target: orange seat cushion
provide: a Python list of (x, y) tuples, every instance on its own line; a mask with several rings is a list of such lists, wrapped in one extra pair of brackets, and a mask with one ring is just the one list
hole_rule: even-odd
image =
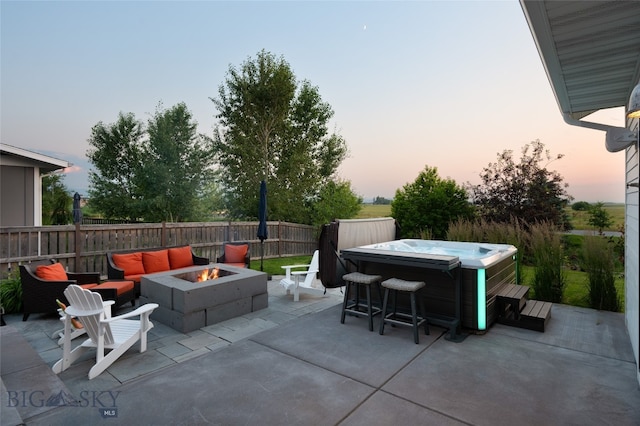
[(124, 270), (124, 276), (133, 275), (144, 274), (145, 271), (142, 260), (142, 252), (134, 252), (136, 253), (120, 254), (113, 254), (112, 258), (114, 262), (117, 267)]
[(36, 274), (40, 279), (48, 281), (64, 281), (68, 280), (66, 272), (61, 263), (55, 263), (50, 265), (41, 265), (36, 268)]
[(162, 250), (147, 252), (142, 252), (142, 260), (144, 267), (144, 273), (150, 273), (167, 271), (171, 269), (169, 263), (168, 250), (164, 249), (166, 250)]
[(119, 296), (129, 291), (132, 291), (134, 287), (134, 281), (108, 281), (100, 284), (98, 287), (101, 288), (116, 288), (116, 294)]
[(82, 287), (84, 289), (90, 289), (95, 287), (99, 284), (93, 283), (89, 283), (91, 284), (81, 284), (80, 287)]
[(241, 263), (244, 267), (245, 261), (245, 257), (248, 251), (248, 245), (233, 245), (227, 244), (224, 249), (225, 263)]
[(190, 245), (184, 247), (172, 248), (168, 250), (169, 261), (171, 269), (176, 269), (186, 267), (193, 266), (193, 259)]

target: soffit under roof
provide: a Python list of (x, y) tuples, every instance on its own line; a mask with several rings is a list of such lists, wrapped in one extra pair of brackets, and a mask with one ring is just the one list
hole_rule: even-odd
[(48, 173), (72, 166), (69, 162), (31, 151), (9, 145), (2, 143), (4, 144), (0, 144), (0, 153), (3, 158), (2, 164), (7, 164), (12, 163), (8, 160), (12, 158), (18, 162), (14, 164), (22, 165), (27, 164), (32, 167), (38, 167), (42, 173)]
[(562, 113), (578, 119), (598, 110), (615, 107), (626, 106), (632, 89), (640, 81), (640, 1), (546, 1), (519, 0), (524, 12), (560, 109)]

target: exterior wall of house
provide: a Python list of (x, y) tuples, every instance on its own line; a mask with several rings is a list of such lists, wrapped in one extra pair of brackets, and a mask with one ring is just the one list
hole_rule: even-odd
[(68, 162), (13, 146), (0, 144), (0, 172), (1, 184), (0, 203), (0, 226), (42, 226), (42, 184), (41, 175), (71, 166)]
[[(41, 203), (38, 203), (37, 209), (34, 201), (34, 193), (40, 195), (40, 180), (38, 168), (21, 166), (6, 165), (3, 157), (3, 163), (0, 169), (1, 194), (0, 197), (0, 224), (3, 226), (37, 226), (41, 225)], [(37, 186), (39, 192), (34, 192)]]
[[(627, 148), (625, 156), (626, 163), (625, 170), (625, 180), (627, 184), (625, 202), (625, 320), (635, 357), (637, 378), (640, 384), (640, 302), (638, 261), (639, 255), (639, 192), (638, 186), (639, 178), (639, 162), (638, 142), (634, 146)], [(635, 119), (626, 124), (637, 134), (639, 130), (639, 119)], [(636, 186), (628, 186), (632, 183)]]

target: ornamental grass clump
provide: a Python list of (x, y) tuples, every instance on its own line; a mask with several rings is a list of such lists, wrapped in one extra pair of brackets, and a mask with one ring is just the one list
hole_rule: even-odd
[[(517, 248), (518, 252), (518, 263), (530, 263), (529, 257), (526, 252), (528, 236), (528, 232), (523, 222), (519, 218), (512, 217), (510, 221), (503, 223), (490, 221), (480, 218), (474, 220), (466, 219), (459, 219), (451, 223), (448, 229), (447, 236), (447, 240), (452, 241), (464, 241), (484, 243), (505, 244), (510, 244)], [(522, 272), (522, 268), (518, 268), (516, 276), (516, 284), (521, 284), (525, 278)]]
[(560, 303), (562, 300), (563, 292), (567, 281), (566, 272), (564, 268), (564, 255), (561, 235), (556, 226), (549, 222), (539, 222), (531, 226), (529, 232), (529, 251), (532, 255), (534, 271), (531, 285), (534, 291), (536, 299), (556, 303)]
[(591, 308), (618, 312), (620, 309), (620, 302), (615, 285), (615, 256), (613, 248), (606, 239), (600, 236), (585, 236), (583, 246), (583, 263), (582, 267), (587, 274), (588, 301)]
[(471, 219), (459, 219), (452, 222), (449, 226), (447, 234), (447, 240), (454, 241), (485, 242), (499, 244), (511, 244), (520, 250), (524, 248), (525, 244), (523, 239), (526, 235), (526, 228), (519, 219), (512, 217), (509, 222), (494, 222), (481, 218), (473, 220)]

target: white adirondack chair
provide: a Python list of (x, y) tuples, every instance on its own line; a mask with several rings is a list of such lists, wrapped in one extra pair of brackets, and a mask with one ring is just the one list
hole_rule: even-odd
[[(96, 363), (90, 370), (88, 376), (91, 380), (99, 375), (140, 339), (140, 352), (146, 351), (147, 343), (147, 333), (153, 326), (149, 319), (151, 312), (159, 306), (154, 303), (148, 303), (129, 313), (114, 317), (110, 317), (110, 307), (104, 305), (100, 294), (86, 290), (76, 285), (69, 285), (64, 293), (70, 304), (65, 310), (63, 352), (63, 357), (51, 367), (56, 375), (68, 368), (90, 348), (96, 348)], [(71, 317), (77, 317), (83, 325), (89, 338), (71, 351)], [(127, 318), (140, 316), (140, 320), (131, 320)], [(106, 355), (105, 350), (110, 350)]]
[[(279, 282), (286, 290), (288, 295), (293, 289), (294, 301), (299, 301), (299, 296), (300, 292), (315, 295), (325, 295), (325, 290), (312, 286), (312, 284), (316, 275), (319, 270), (319, 253), (317, 249), (313, 254), (312, 259), (310, 264), (292, 265), (280, 266), (287, 271), (285, 277)], [(295, 269), (300, 269), (305, 267), (305, 270), (292, 270)]]
[[(62, 308), (58, 308), (57, 310), (60, 317), (59, 319), (63, 324), (63, 328), (55, 331), (52, 335), (52, 339), (58, 338), (57, 345), (63, 345), (65, 337), (65, 330), (64, 326), (65, 316), (65, 312)], [(72, 340), (87, 333), (83, 326), (79, 328), (74, 325), (75, 321), (71, 320), (71, 325), (70, 332), (71, 330), (70, 339)], [(107, 316), (110, 316), (111, 309), (111, 305), (115, 304), (115, 301), (111, 300), (106, 300), (108, 301), (103, 301), (103, 306), (105, 307)]]

